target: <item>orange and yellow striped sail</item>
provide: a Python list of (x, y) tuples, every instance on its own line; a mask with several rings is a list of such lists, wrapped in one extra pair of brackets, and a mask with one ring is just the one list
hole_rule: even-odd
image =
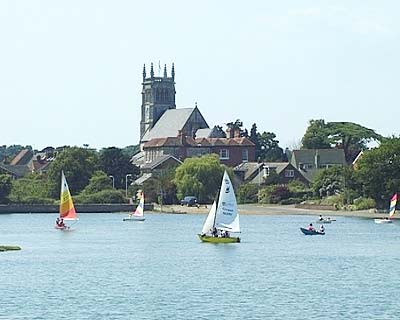
[(62, 170), (61, 184), (61, 188), (60, 207), (60, 217), (64, 219), (65, 220), (78, 220), (77, 214), (75, 209), (71, 195), (68, 186), (68, 185), (64, 174)]
[(390, 203), (389, 216), (390, 218), (394, 215), (396, 207), (397, 199), (397, 193), (395, 193), (392, 198)]

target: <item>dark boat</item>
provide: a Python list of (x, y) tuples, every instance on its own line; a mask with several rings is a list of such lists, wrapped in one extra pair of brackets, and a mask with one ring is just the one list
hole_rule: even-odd
[(309, 235), (325, 235), (325, 232), (321, 232), (316, 230), (310, 230), (303, 228), (300, 227), (300, 230), (304, 233), (302, 234)]

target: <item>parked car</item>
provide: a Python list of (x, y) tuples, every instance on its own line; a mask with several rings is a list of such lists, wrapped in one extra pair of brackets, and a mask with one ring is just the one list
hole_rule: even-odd
[(185, 196), (184, 199), (181, 200), (181, 205), (183, 206), (185, 205), (189, 207), (192, 206), (198, 206), (197, 199), (195, 196)]

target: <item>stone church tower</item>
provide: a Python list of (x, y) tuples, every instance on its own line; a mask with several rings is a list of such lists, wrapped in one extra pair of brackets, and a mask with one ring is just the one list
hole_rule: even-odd
[(151, 63), (150, 77), (146, 77), (146, 71), (145, 64), (143, 69), (142, 98), (140, 132), (141, 141), (146, 131), (152, 129), (163, 113), (169, 109), (176, 109), (175, 98), (176, 91), (175, 90), (175, 76), (174, 63), (172, 66), (171, 77), (167, 76), (166, 64), (164, 67), (164, 71), (163, 76), (154, 77), (153, 63)]

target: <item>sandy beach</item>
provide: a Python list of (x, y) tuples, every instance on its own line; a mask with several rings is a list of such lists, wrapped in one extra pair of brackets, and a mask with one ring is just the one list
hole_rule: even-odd
[[(238, 205), (240, 214), (245, 215), (314, 215), (326, 217), (331, 216), (345, 216), (369, 218), (371, 219), (375, 218), (379, 218), (387, 216), (386, 214), (372, 212), (373, 210), (348, 211), (334, 210), (306, 209), (295, 208), (294, 205), (272, 205), (250, 204)], [(187, 214), (207, 214), (212, 205), (203, 205), (198, 208), (196, 207), (189, 207), (177, 205), (163, 205), (161, 209), (160, 205), (155, 205), (154, 210), (155, 212), (164, 213)]]

